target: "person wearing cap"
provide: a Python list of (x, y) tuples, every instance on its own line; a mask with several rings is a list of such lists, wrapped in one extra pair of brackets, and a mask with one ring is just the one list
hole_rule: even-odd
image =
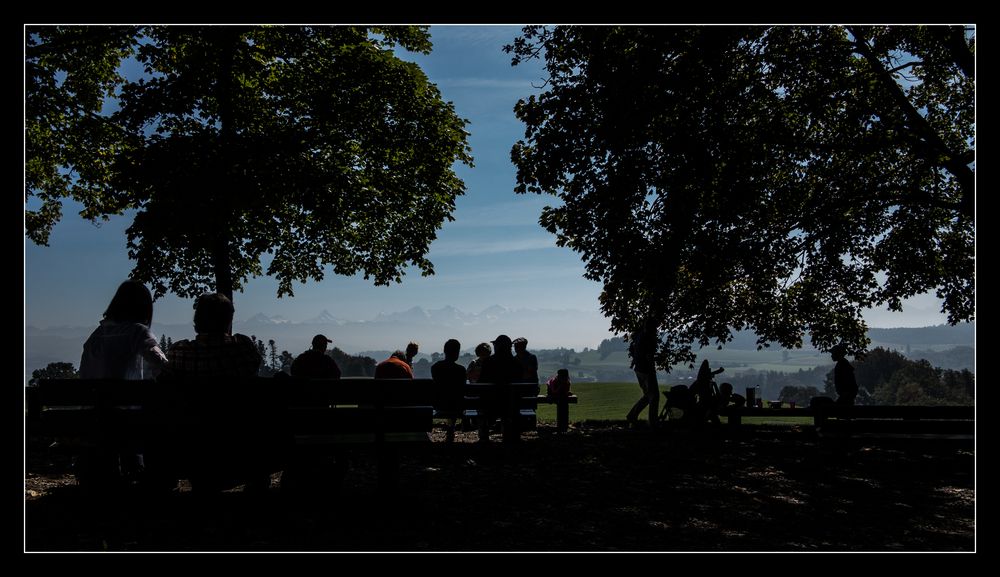
[(320, 333), (312, 338), (312, 348), (299, 355), (293, 362), (291, 368), (291, 376), (296, 377), (307, 378), (340, 379), (341, 371), (334, 359), (325, 353), (327, 345), (333, 341)]
[(834, 372), (834, 381), (835, 389), (838, 395), (836, 403), (843, 405), (853, 405), (858, 394), (859, 389), (854, 372), (854, 368), (846, 359), (846, 345), (841, 343), (834, 346), (830, 351), (832, 360), (836, 361)]
[(511, 351), (512, 342), (509, 336), (501, 334), (493, 342), (493, 354), (484, 361), (481, 373), (478, 382), (498, 384), (507, 384), (515, 382), (522, 382), (524, 369), (521, 364), (513, 355)]
[(537, 358), (534, 354), (527, 352), (526, 348), (528, 343), (527, 339), (523, 337), (519, 337), (513, 341), (513, 345), (515, 352), (515, 357), (521, 365), (523, 371), (521, 380), (527, 382), (539, 383), (538, 370), (538, 362)]

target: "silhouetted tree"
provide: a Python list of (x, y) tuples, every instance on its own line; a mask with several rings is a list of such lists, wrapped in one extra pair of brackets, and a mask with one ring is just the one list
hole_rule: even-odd
[(34, 370), (28, 384), (34, 387), (39, 379), (68, 379), (79, 378), (79, 373), (72, 363), (66, 362), (54, 362), (49, 364), (44, 368)]
[[(129, 256), (137, 261), (131, 276), (151, 284), (157, 297), (169, 291), (183, 297), (194, 297), (211, 287), (231, 297), (252, 276), (267, 274), (278, 278), (278, 295), (292, 295), (292, 282), (323, 278), (325, 265), (344, 275), (362, 273), (379, 285), (400, 281), (405, 268), (413, 264), (425, 275), (434, 271), (426, 257), (429, 245), (465, 187), (452, 168), (457, 161), (472, 165), (463, 121), (416, 64), (395, 56), (396, 48), (428, 54), (432, 46), (425, 27), (262, 26), (30, 27), (26, 30), (26, 236), (45, 245), (51, 227), (60, 217), (61, 199), (70, 197), (84, 204), (83, 217), (94, 220), (135, 208), (137, 215), (127, 231)], [(125, 56), (132, 56), (145, 70), (141, 78), (119, 76), (119, 66)], [(111, 114), (101, 112), (114, 96), (119, 107)], [(263, 253), (271, 255), (266, 272), (260, 263)]]
[(431, 364), (427, 358), (422, 358), (415, 362), (412, 368), (413, 372), (415, 378), (431, 378)]
[(269, 365), (272, 371), (276, 372), (281, 369), (281, 364), (280, 364), (276, 345), (276, 341), (273, 339), (268, 340), (268, 349), (269, 353), (268, 357), (269, 361)]
[[(913, 362), (909, 360), (899, 352), (881, 347), (877, 347), (866, 353), (854, 363), (855, 375), (859, 388), (858, 404), (868, 404), (863, 400), (874, 397), (876, 390), (883, 386), (898, 372), (906, 367), (911, 366)], [(836, 398), (836, 394), (833, 381), (833, 372), (831, 367), (825, 379), (825, 395)]]
[[(856, 379), (859, 385), (858, 404), (921, 405), (945, 405), (949, 404), (968, 405), (974, 403), (974, 376), (969, 370), (955, 371), (935, 367), (926, 360), (910, 360), (898, 352), (879, 347), (869, 352), (854, 363)], [(832, 370), (826, 368), (829, 372), (826, 377), (825, 395), (835, 397)]]
[(167, 352), (172, 345), (172, 339), (162, 334), (160, 339), (159, 344), (160, 349), (165, 353)]
[(628, 350), (628, 345), (622, 337), (616, 337), (618, 336), (602, 340), (597, 349), (600, 354), (601, 361), (605, 359), (613, 352), (624, 352)]
[(736, 329), (755, 329), (759, 348), (775, 341), (788, 349), (800, 347), (806, 331), (820, 350), (845, 339), (853, 352), (867, 348), (863, 310), (879, 305), (899, 310), (902, 299), (935, 289), (952, 324), (974, 317), (974, 36), (961, 27), (568, 27), (527, 27), (508, 49), (515, 65), (527, 58), (543, 57), (548, 75), (542, 94), (519, 101), (514, 110), (526, 126), (525, 137), (510, 153), (518, 171), (516, 193), (556, 194), (562, 202), (544, 210), (539, 222), (586, 261), (586, 278), (603, 283), (601, 306), (616, 331), (630, 333), (651, 317), (666, 336), (657, 355), (660, 368), (694, 360), (693, 344), (726, 343)]
[(794, 402), (802, 406), (808, 406), (811, 399), (821, 395), (820, 391), (816, 387), (810, 386), (785, 386), (780, 390), (779, 399), (783, 402)]
[(374, 376), (376, 362), (373, 358), (365, 356), (355, 356), (349, 355), (337, 347), (335, 347), (331, 350), (327, 350), (327, 354), (333, 358), (341, 370), (344, 377), (355, 376), (369, 377)]

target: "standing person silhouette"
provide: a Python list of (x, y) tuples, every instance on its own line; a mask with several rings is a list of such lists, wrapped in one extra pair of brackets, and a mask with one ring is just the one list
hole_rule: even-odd
[(629, 354), (631, 358), (631, 364), (643, 393), (642, 397), (636, 402), (628, 413), (626, 418), (630, 425), (635, 426), (638, 421), (638, 417), (642, 410), (649, 406), (648, 416), (651, 429), (656, 427), (658, 418), (659, 390), (655, 370), (655, 361), (654, 356), (658, 339), (658, 334), (653, 323), (648, 319), (643, 322), (643, 327), (632, 334), (629, 346)]
[(846, 359), (846, 345), (841, 343), (830, 349), (832, 360), (836, 361), (834, 372), (834, 381), (835, 389), (838, 395), (836, 403), (842, 405), (853, 405), (858, 394), (859, 388), (854, 373), (854, 368)]

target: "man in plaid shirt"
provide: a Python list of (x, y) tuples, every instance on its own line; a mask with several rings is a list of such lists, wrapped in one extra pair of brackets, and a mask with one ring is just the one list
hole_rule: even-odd
[(215, 377), (256, 377), (262, 358), (249, 337), (241, 334), (230, 335), (234, 310), (232, 302), (223, 294), (203, 294), (197, 299), (194, 323), (197, 335), (194, 340), (183, 340), (173, 343), (167, 354), (168, 363), (164, 371), (172, 377), (210, 378)]

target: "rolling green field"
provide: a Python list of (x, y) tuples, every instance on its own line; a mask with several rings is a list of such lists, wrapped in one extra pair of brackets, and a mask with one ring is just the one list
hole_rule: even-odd
[[(641, 390), (637, 382), (627, 383), (615, 382), (617, 383), (573, 383), (571, 389), (579, 398), (579, 404), (570, 406), (570, 421), (599, 420), (624, 420), (627, 413), (631, 407), (641, 396)], [(538, 419), (545, 422), (555, 422), (555, 413), (556, 409), (554, 405), (539, 405), (538, 410)]]
[[(829, 355), (812, 349), (785, 351), (780, 349), (752, 350), (716, 350), (712, 348), (706, 348), (699, 352), (698, 360), (708, 359), (713, 367), (726, 367), (726, 375), (735, 375), (749, 370), (764, 371), (794, 372), (803, 369), (807, 370), (823, 365), (832, 365)], [(614, 385), (616, 380), (622, 380), (631, 373), (629, 366), (629, 358), (626, 352), (618, 351), (610, 354), (602, 360), (598, 351), (568, 353), (565, 358), (556, 360), (544, 355), (539, 360), (539, 376), (543, 383), (560, 368), (568, 368), (573, 380), (596, 379), (604, 383)], [(694, 373), (686, 366), (676, 366), (670, 375), (679, 380)], [(606, 376), (609, 369), (615, 371), (612, 377), (601, 377), (602, 371)]]
[[(637, 382), (611, 382), (607, 383), (573, 383), (572, 390), (579, 398), (579, 403), (570, 407), (570, 422), (578, 422), (592, 420), (623, 420), (632, 406), (641, 396), (641, 391)], [(790, 425), (811, 424), (811, 417), (747, 417), (742, 421), (747, 424), (777, 424)], [(555, 423), (555, 405), (539, 405), (537, 413), (539, 422)], [(640, 416), (644, 419), (648, 418), (645, 412)], [(667, 386), (660, 386), (661, 390), (668, 390)], [(663, 399), (661, 395), (661, 407)]]

